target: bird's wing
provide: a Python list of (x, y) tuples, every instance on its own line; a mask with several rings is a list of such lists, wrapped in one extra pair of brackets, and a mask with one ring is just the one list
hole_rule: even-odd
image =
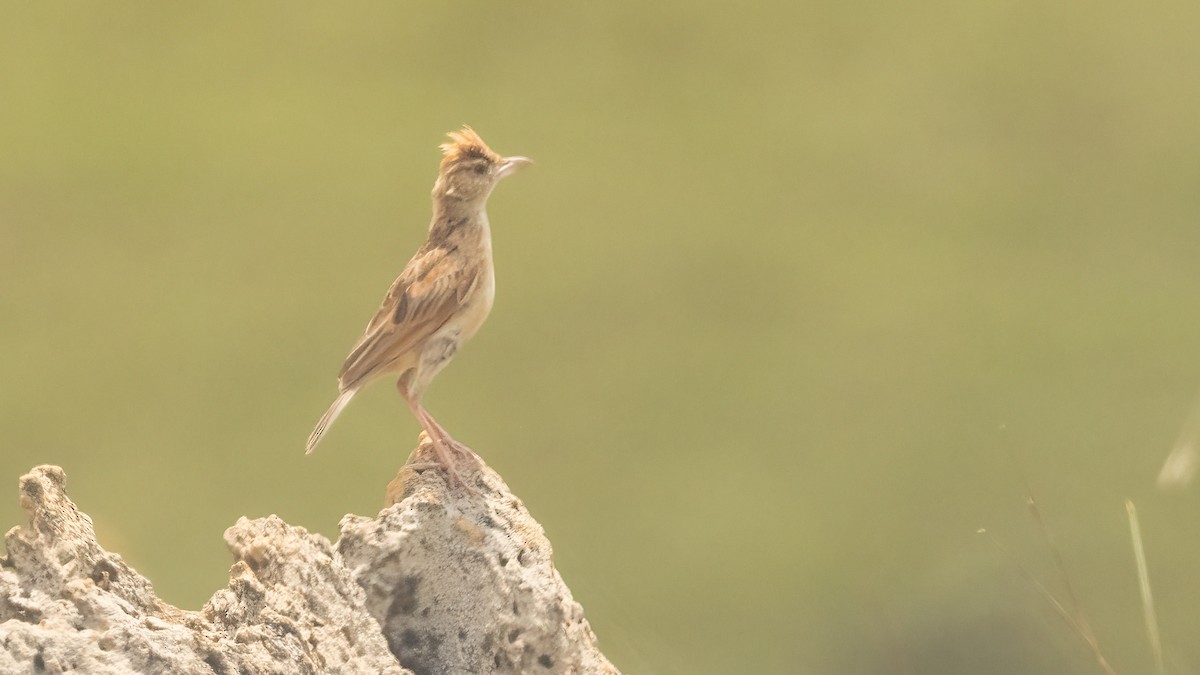
[(366, 328), (364, 334), (345, 361), (339, 375), (340, 389), (346, 390), (365, 383), (375, 375), (388, 370), (390, 366), (416, 348), (451, 318), (467, 299), (483, 273), (483, 267), (455, 253), (457, 247), (427, 246), (413, 257), (391, 287), (379, 309)]

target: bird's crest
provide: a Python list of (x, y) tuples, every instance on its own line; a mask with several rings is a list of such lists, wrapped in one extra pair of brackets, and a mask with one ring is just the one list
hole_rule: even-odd
[(502, 158), (489, 148), (479, 135), (469, 126), (465, 126), (459, 131), (454, 131), (447, 133), (452, 142), (443, 143), (439, 146), (445, 155), (441, 165), (443, 168), (450, 164), (465, 159), (474, 157), (485, 158), (492, 162), (499, 162)]

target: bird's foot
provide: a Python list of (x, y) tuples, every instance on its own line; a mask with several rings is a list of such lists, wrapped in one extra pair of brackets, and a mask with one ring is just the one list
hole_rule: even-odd
[(479, 493), (461, 477), (457, 469), (458, 463), (450, 450), (460, 453), (469, 453), (468, 457), (474, 455), (473, 451), (448, 436), (432, 435), (427, 433), (423, 434), (432, 444), (437, 461), (409, 464), (415, 468), (439, 468), (445, 471), (451, 488), (461, 485), (474, 495)]
[(444, 439), (448, 448), (458, 454), (469, 460), (477, 462), (478, 460), (478, 455), (468, 446), (448, 436), (447, 435)]

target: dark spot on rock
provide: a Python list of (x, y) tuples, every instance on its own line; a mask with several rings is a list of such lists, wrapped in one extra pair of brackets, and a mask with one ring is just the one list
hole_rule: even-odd
[(427, 617), (429, 616), (431, 611), (431, 607), (427, 607), (423, 609), (421, 613), (422, 617)]
[(42, 653), (38, 652), (33, 659), (32, 665), (35, 672), (45, 672), (46, 669), (44, 657)]
[(467, 632), (463, 629), (459, 629), (458, 633), (458, 637), (460, 642), (465, 642), (468, 636)]
[(421, 639), (419, 635), (415, 630), (407, 629), (401, 634), (401, 645), (407, 648), (414, 648), (420, 645)]
[(99, 587), (105, 590), (109, 590), (112, 583), (118, 581), (120, 574), (119, 570), (111, 561), (106, 558), (102, 558), (96, 565), (90, 577)]
[[(436, 502), (428, 501), (426, 502), (420, 502), (414, 506), (414, 509), (423, 516), (436, 517), (446, 512), (446, 506)], [(428, 546), (428, 542), (422, 538), (423, 545)]]
[(411, 575), (403, 578), (394, 590), (394, 596), (388, 610), (387, 618), (389, 622), (400, 616), (412, 615), (418, 608), (418, 591), (421, 578), (415, 575)]
[(497, 523), (490, 516), (485, 514), (480, 521), (484, 526), (491, 528), (497, 528)]
[(401, 630), (394, 628), (385, 632), (385, 637), (390, 651), (400, 662), (404, 666), (417, 675), (431, 675), (435, 672), (434, 661), (435, 654), (431, 652), (427, 646), (422, 646), (422, 636), (414, 630), (410, 629)]
[(526, 566), (525, 559), (526, 550), (523, 547), (518, 553), (517, 560), (522, 566)]
[(542, 654), (537, 658), (538, 663), (543, 667), (548, 669), (553, 667), (554, 663), (552, 658), (546, 654)]
[(22, 486), (25, 494), (31, 499), (36, 501), (43, 494), (43, 490), (40, 484), (33, 480), (29, 480)]
[(519, 638), (520, 634), (520, 629), (512, 629), (508, 635), (508, 640), (510, 643), (515, 641)]
[(499, 564), (502, 568), (508, 564), (508, 558), (502, 554), (498, 554), (498, 560)]
[(204, 662), (218, 675), (227, 675), (229, 672), (220, 653), (216, 652), (209, 652), (205, 657)]

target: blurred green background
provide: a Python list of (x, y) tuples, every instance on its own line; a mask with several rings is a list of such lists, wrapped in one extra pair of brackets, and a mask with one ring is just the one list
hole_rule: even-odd
[(148, 575), (166, 600), (193, 609), (224, 583), (230, 559), (220, 535), (238, 516), (274, 514), (334, 538), (343, 513), (373, 514), (419, 429), (391, 387), (380, 383), (354, 402), (313, 457), (303, 457), (303, 440), (335, 394), (335, 372), (385, 290), (424, 237), (442, 133), (469, 122), (501, 153), (534, 156), (537, 166), (503, 183), (491, 200), (499, 295), (489, 323), (434, 384), (426, 401), (442, 422), (495, 466), (548, 530), (559, 567), (614, 662), (628, 673), (1096, 673), (1091, 655), (1004, 556), (974, 532), (985, 526), (1056, 593), (1062, 589), (1005, 445), (1019, 453), (1105, 652), (1119, 673), (1151, 672), (1122, 499), (1139, 503), (1170, 673), (1200, 671), (1197, 490), (1160, 494), (1153, 481), (1200, 389), (1200, 46), (1196, 3), (674, 2), (658, 3), (5, 3), (0, 6), (0, 367), (0, 523), (21, 524), (15, 480), (35, 463), (64, 465), (75, 501), (94, 518), (103, 543)]

